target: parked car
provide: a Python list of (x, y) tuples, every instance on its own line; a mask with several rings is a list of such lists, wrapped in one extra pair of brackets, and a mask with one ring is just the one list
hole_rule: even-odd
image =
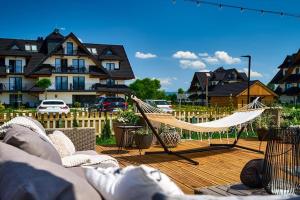
[(56, 100), (43, 100), (39, 106), (37, 108), (37, 112), (42, 114), (47, 113), (57, 113), (61, 114), (63, 113), (68, 114), (70, 111), (70, 109), (63, 100), (59, 100), (55, 99)]
[(169, 113), (173, 112), (174, 110), (173, 111), (172, 106), (168, 101), (164, 100), (152, 100), (148, 99), (147, 101), (146, 99), (146, 103), (147, 103), (155, 107), (159, 108), (163, 111)]
[(90, 111), (95, 110), (103, 112), (106, 111), (114, 111), (118, 109), (123, 109), (123, 110), (127, 109), (128, 105), (124, 98), (118, 97), (98, 97), (95, 104), (89, 107), (89, 109)]

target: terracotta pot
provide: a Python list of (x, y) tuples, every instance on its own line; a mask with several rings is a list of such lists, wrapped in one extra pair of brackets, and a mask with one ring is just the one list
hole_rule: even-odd
[(116, 141), (116, 144), (119, 148), (121, 145), (122, 139), (122, 135), (125, 134), (124, 136), (123, 147), (128, 147), (132, 146), (133, 142), (133, 135), (132, 133), (124, 132), (124, 130), (123, 129), (118, 127), (118, 126), (127, 125), (129, 124), (126, 124), (117, 122), (113, 122), (113, 128)]
[(152, 134), (142, 135), (137, 135), (137, 133), (134, 137), (136, 146), (140, 149), (146, 149), (150, 148), (153, 140), (153, 136)]
[(267, 141), (268, 139), (268, 134), (269, 130), (266, 128), (257, 128), (256, 131), (258, 136), (258, 140), (261, 141)]

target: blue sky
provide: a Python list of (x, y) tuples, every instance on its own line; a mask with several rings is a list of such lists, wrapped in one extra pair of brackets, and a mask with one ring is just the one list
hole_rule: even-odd
[[(232, 67), (242, 70), (247, 67), (247, 62), (238, 56), (248, 54), (252, 55), (253, 65), (253, 79), (258, 79), (266, 83), (271, 80), (277, 69), (287, 54), (292, 54), (300, 48), (300, 19), (248, 12), (242, 12), (226, 8), (221, 9), (204, 5), (198, 7), (194, 4), (183, 0), (176, 0), (175, 4), (170, 0), (107, 0), (91, 1), (87, 0), (59, 1), (55, 0), (49, 1), (38, 1), (30, 0), (22, 1), (10, 0), (1, 2), (1, 21), (0, 37), (23, 38), (34, 39), (40, 36), (45, 36), (56, 27), (64, 27), (63, 34), (74, 33), (85, 42), (120, 44), (124, 45), (137, 78), (147, 77), (160, 79), (165, 91), (175, 91), (180, 87), (187, 89), (195, 71), (212, 70), (220, 66), (227, 68)], [(268, 9), (295, 13), (299, 13), (300, 2), (296, 0), (271, 0), (253, 0), (249, 1), (237, 0), (210, 0), (212, 1), (264, 9)]]

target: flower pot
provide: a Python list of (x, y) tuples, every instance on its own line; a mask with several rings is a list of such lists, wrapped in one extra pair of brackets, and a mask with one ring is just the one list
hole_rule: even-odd
[(146, 149), (150, 148), (153, 140), (153, 135), (151, 134), (140, 135), (136, 134), (134, 137), (136, 146), (140, 149)]
[[(113, 128), (116, 141), (116, 145), (119, 147), (121, 147), (121, 145), (124, 147), (128, 147), (132, 146), (133, 142), (133, 134), (129, 132), (125, 131), (125, 133), (123, 129), (118, 127), (119, 126), (129, 125), (127, 124), (117, 122), (113, 122)], [(121, 144), (122, 142), (122, 136), (124, 133), (124, 138), (123, 145)]]
[(261, 141), (267, 141), (268, 140), (268, 136), (269, 130), (266, 128), (257, 128), (256, 131), (258, 136), (258, 140)]

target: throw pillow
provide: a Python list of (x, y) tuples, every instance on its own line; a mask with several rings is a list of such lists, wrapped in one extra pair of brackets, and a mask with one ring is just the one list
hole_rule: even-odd
[(78, 176), (68, 169), (54, 163), (29, 154), (19, 149), (7, 144), (0, 142), (0, 186), (0, 199), (25, 199), (38, 200), (67, 199), (90, 200), (100, 200), (101, 197), (98, 193), (85, 179)]
[(158, 192), (170, 195), (182, 195), (183, 193), (176, 184), (169, 179), (166, 175), (155, 169), (144, 165), (142, 165), (137, 167), (131, 166), (122, 169), (120, 168), (109, 168), (105, 169), (99, 168), (97, 170), (92, 168), (86, 168), (86, 176), (89, 182), (102, 194), (105, 199), (116, 200), (125, 200), (140, 199), (151, 200), (153, 195)]
[(88, 163), (89, 161), (89, 155), (78, 154), (76, 155), (66, 156), (62, 158), (62, 165), (65, 167), (74, 167), (79, 166), (85, 163)]
[(3, 141), (4, 142), (11, 145), (16, 147), (28, 153), (42, 158), (56, 163), (60, 165), (62, 164), (60, 156), (56, 149), (49, 143), (41, 138), (40, 137), (40, 136), (30, 129), (26, 127), (20, 125), (14, 124), (13, 124), (8, 127), (4, 138)]
[(74, 154), (76, 150), (75, 151), (75, 147), (73, 143), (63, 132), (59, 131), (54, 131), (53, 133), (48, 135), (48, 136), (52, 142), (54, 146), (57, 150), (61, 157), (62, 158), (68, 156), (70, 156)]
[(251, 160), (247, 163), (246, 164), (242, 170), (240, 176), (241, 182), (245, 185), (249, 187), (256, 188), (261, 188), (263, 187), (262, 182), (262, 176), (264, 159), (254, 159), (252, 160)]

